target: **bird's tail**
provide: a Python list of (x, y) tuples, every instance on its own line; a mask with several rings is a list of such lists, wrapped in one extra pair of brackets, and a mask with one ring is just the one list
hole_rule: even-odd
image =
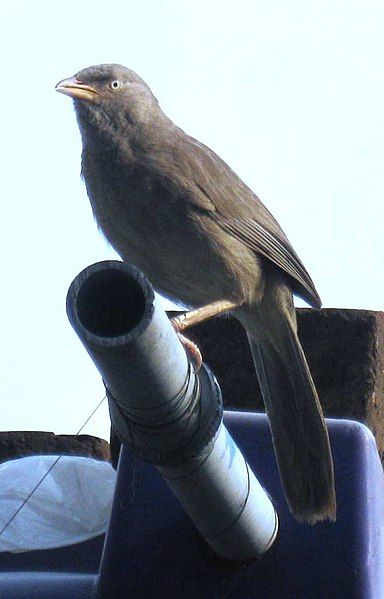
[(268, 310), (246, 314), (245, 320), (241, 318), (246, 327), (256, 369), (271, 429), (282, 484), (287, 501), (291, 511), (297, 520), (312, 523), (326, 519), (335, 520), (336, 507), (333, 466), (328, 435), (317, 393), (301, 346), (296, 331), (295, 317), (282, 310)]

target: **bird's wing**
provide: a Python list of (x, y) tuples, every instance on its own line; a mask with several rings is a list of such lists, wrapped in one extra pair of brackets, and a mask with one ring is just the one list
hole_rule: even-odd
[(296, 284), (294, 288), (297, 294), (301, 296), (311, 305), (317, 308), (321, 308), (321, 301), (310, 276), (291, 245), (283, 238), (262, 225), (255, 219), (250, 220), (228, 219), (220, 219), (220, 225), (235, 237), (241, 240), (255, 251), (261, 254), (278, 266), (289, 275), (294, 280)]
[(181, 161), (188, 171), (188, 199), (200, 210), (207, 212), (227, 232), (244, 243), (256, 252), (261, 254), (289, 275), (292, 280), (295, 293), (300, 296), (311, 305), (318, 308), (321, 306), (321, 301), (310, 276), (278, 223), (260, 200), (222, 160), (211, 150), (199, 142), (183, 134), (180, 150)]

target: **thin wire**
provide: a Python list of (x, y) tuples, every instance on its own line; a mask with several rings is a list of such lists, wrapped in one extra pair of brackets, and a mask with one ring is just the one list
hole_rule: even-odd
[(76, 436), (80, 434), (81, 432), (91, 419), (102, 404), (105, 400), (107, 396), (105, 394), (104, 397), (102, 399), (94, 409), (90, 415), (83, 424), (75, 435)]
[[(63, 456), (61, 453), (57, 458), (51, 465), (47, 471), (31, 491), (11, 517), (7, 522), (0, 532), (0, 537), (15, 519), (26, 504), (40, 486), (45, 479)], [(95, 408), (90, 415), (82, 425), (78, 431), (74, 436), (78, 436), (91, 419), (102, 404), (106, 398), (106, 394)]]

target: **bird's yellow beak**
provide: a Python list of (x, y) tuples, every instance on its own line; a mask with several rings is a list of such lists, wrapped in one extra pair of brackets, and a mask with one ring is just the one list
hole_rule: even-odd
[(93, 87), (84, 84), (78, 81), (75, 76), (70, 78), (63, 80), (56, 84), (55, 90), (71, 97), (74, 99), (79, 100), (94, 101), (99, 94)]

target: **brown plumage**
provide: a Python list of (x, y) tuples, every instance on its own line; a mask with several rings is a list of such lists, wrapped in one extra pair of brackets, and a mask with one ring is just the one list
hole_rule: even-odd
[(73, 98), (83, 143), (82, 172), (96, 220), (103, 233), (122, 258), (137, 265), (161, 293), (196, 308), (220, 300), (233, 300), (240, 306), (232, 312), (246, 328), (272, 432), (282, 483), (289, 506), (296, 518), (313, 523), (319, 520), (335, 518), (336, 509), (332, 462), (327, 432), (317, 394), (297, 335), (292, 293), (299, 295), (314, 307), (320, 307), (320, 299), (309, 275), (277, 222), (257, 197), (214, 152), (176, 127), (162, 111), (148, 86), (133, 72), (119, 65), (102, 65), (81, 70), (77, 75), (58, 84), (57, 90)]

